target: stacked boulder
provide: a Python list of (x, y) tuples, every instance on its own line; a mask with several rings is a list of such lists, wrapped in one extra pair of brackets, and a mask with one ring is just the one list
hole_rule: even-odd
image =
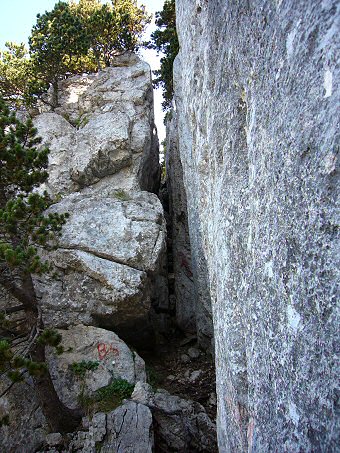
[[(49, 177), (44, 189), (61, 200), (49, 209), (53, 212), (68, 212), (70, 217), (63, 230), (58, 250), (48, 256), (56, 268), (56, 276), (36, 279), (36, 287), (41, 299), (41, 307), (45, 325), (64, 328), (81, 323), (111, 329), (126, 340), (139, 344), (143, 340), (147, 340), (152, 331), (152, 310), (162, 306), (163, 312), (167, 309), (165, 225), (162, 207), (156, 195), (159, 181), (158, 141), (154, 124), (152, 87), (149, 66), (134, 55), (119, 56), (114, 67), (107, 68), (99, 73), (86, 76), (78, 76), (65, 80), (60, 87), (60, 107), (40, 114), (35, 119), (35, 124), (44, 144), (50, 148)], [(165, 327), (163, 321), (159, 319), (159, 327)]]
[[(133, 386), (137, 381), (146, 382), (145, 362), (122, 341), (141, 344), (152, 341), (154, 330), (166, 328), (166, 318), (155, 315), (159, 305), (165, 314), (167, 306), (166, 261), (166, 230), (162, 206), (156, 195), (159, 183), (158, 137), (154, 124), (152, 83), (149, 66), (133, 54), (117, 57), (115, 66), (106, 69), (97, 74), (73, 77), (60, 83), (60, 106), (53, 111), (43, 108), (33, 121), (44, 146), (49, 146), (49, 179), (43, 188), (58, 202), (51, 206), (51, 212), (69, 212), (69, 219), (63, 230), (57, 249), (47, 255), (54, 268), (54, 274), (35, 277), (34, 281), (45, 326), (56, 328), (62, 335), (63, 354), (58, 355), (51, 349), (47, 353), (51, 376), (60, 399), (70, 408), (79, 408), (82, 397), (92, 398), (98, 389), (105, 388), (114, 380)], [(34, 395), (27, 384), (18, 384), (0, 399), (0, 413), (11, 413), (11, 424), (1, 427), (1, 447), (8, 451), (35, 451), (43, 445), (59, 445), (61, 437), (55, 432), (47, 436), (48, 427)], [(143, 425), (139, 430), (150, 428), (152, 420), (149, 409), (145, 406)], [(0, 391), (4, 390), (8, 384), (2, 381)]]

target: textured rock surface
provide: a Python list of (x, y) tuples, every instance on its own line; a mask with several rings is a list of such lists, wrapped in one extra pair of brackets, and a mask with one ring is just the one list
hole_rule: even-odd
[(51, 258), (57, 269), (57, 278), (41, 277), (35, 281), (40, 297), (45, 324), (63, 328), (80, 323), (113, 329), (127, 341), (138, 342), (151, 340), (151, 323), (159, 329), (166, 329), (166, 315), (152, 316), (157, 308), (167, 311), (165, 222), (161, 205), (155, 194), (144, 192), (157, 190), (159, 181), (158, 141), (154, 126), (152, 89), (149, 66), (133, 54), (117, 57), (116, 67), (107, 68), (98, 74), (67, 79), (60, 84), (60, 106), (53, 112), (45, 112), (35, 117), (35, 124), (44, 144), (50, 147), (49, 178), (46, 187), (51, 193), (61, 195), (61, 200), (50, 209), (55, 212), (69, 212), (70, 218), (64, 228), (59, 248)]
[(176, 119), (174, 116), (167, 123), (166, 161), (167, 187), (169, 198), (169, 213), (171, 221), (170, 226), (171, 230), (174, 280), (174, 293), (176, 300), (176, 320), (178, 324), (184, 331), (196, 333), (196, 299), (191, 260), (191, 253), (187, 215), (186, 196), (183, 181), (183, 173), (178, 150), (178, 140)]
[[(69, 330), (58, 330), (62, 335), (62, 342), (65, 352), (60, 355), (56, 355), (50, 350), (48, 358), (50, 373), (59, 396), (66, 406), (72, 408), (79, 407), (79, 397), (81, 393), (87, 396), (92, 396), (95, 391), (110, 384), (113, 379), (124, 379), (132, 384), (138, 381), (144, 382), (146, 378), (144, 361), (136, 353), (131, 351), (128, 347), (115, 333), (102, 329), (89, 326), (78, 325)], [(85, 372), (83, 377), (77, 376), (72, 369), (72, 364), (79, 364), (83, 362), (98, 362), (98, 368)]]
[(339, 5), (337, 0), (228, 2), (183, 0), (177, 3), (177, 18), (181, 50), (175, 65), (175, 82), (180, 152), (187, 195), (191, 243), (198, 268), (205, 269), (210, 289), (214, 322), (218, 403), (218, 432), (220, 452), (319, 451), (336, 452), (339, 430), (336, 402), (338, 375), (335, 358), (339, 318), (336, 302), (337, 284), (339, 280), (338, 215), (336, 210), (339, 182), (337, 154), (339, 150), (339, 65)]
[(103, 444), (101, 451), (103, 453), (109, 453), (113, 452), (122, 453), (152, 453), (154, 444), (152, 416), (149, 408), (144, 405), (132, 401), (128, 401), (107, 416), (107, 427), (108, 435)]
[(131, 398), (139, 403), (148, 406), (151, 410), (155, 424), (155, 436), (158, 448), (162, 451), (187, 452), (191, 451), (198, 452), (208, 452), (215, 453), (217, 450), (216, 435), (216, 426), (210, 419), (205, 410), (199, 403), (184, 399), (171, 394), (165, 390), (160, 389), (154, 392), (149, 384), (138, 382), (135, 387), (134, 391)]
[[(58, 277), (45, 277), (36, 280), (42, 300), (42, 312), (46, 324), (60, 327), (80, 323), (114, 328), (118, 334), (140, 326), (146, 327), (153, 299), (161, 299), (162, 293), (152, 294), (155, 282), (150, 276), (154, 275), (156, 280), (162, 280), (162, 260), (165, 254), (165, 224), (160, 203), (155, 195), (144, 192), (137, 192), (130, 195), (124, 194), (123, 201), (114, 190), (110, 196), (71, 194), (50, 209), (54, 212), (70, 212), (70, 217), (63, 229), (58, 251), (49, 256), (58, 270)], [(166, 293), (162, 299), (166, 303)]]
[(79, 432), (75, 434), (67, 448), (66, 452), (91, 453), (96, 453), (99, 451), (102, 453), (152, 453), (154, 446), (152, 416), (149, 408), (144, 405), (131, 401), (127, 401), (109, 414), (100, 413), (96, 413), (89, 422), (88, 430)]
[(47, 185), (48, 190), (53, 193), (70, 193), (91, 185), (91, 191), (101, 191), (104, 186), (155, 191), (159, 182), (158, 141), (155, 130), (153, 112), (153, 98), (149, 65), (132, 54), (116, 58), (116, 66), (105, 69), (97, 74), (73, 77), (60, 83), (60, 106), (53, 112), (45, 112), (35, 118), (35, 124), (44, 143), (48, 144), (51, 152), (49, 158), (49, 179)]
[[(58, 357), (49, 358), (56, 388), (67, 406), (77, 407), (77, 398), (83, 389), (91, 393), (109, 383), (113, 376), (122, 377), (133, 383), (137, 380), (145, 380), (144, 361), (135, 354), (113, 333), (96, 327), (111, 329), (127, 342), (140, 345), (154, 340), (153, 326), (159, 330), (166, 329), (168, 300), (167, 296), (165, 226), (162, 207), (154, 192), (158, 191), (160, 170), (158, 158), (158, 141), (154, 123), (152, 86), (149, 66), (132, 53), (116, 58), (116, 66), (106, 69), (95, 75), (73, 77), (60, 83), (60, 106), (53, 112), (46, 110), (34, 119), (39, 134), (51, 151), (49, 158), (49, 177), (45, 188), (59, 201), (49, 209), (55, 212), (69, 212), (70, 218), (63, 231), (59, 247), (47, 257), (55, 264), (55, 274), (35, 277), (35, 284), (45, 325), (70, 330), (62, 332), (65, 349), (74, 348)], [(47, 433), (41, 413), (34, 399), (26, 405), (15, 403), (21, 398), (25, 400), (26, 386), (22, 392), (14, 387), (13, 395), (1, 403), (15, 418), (13, 427), (0, 427), (0, 450), (32, 452), (41, 447)], [(98, 360), (99, 352), (104, 355), (97, 370), (85, 372), (85, 387), (70, 371), (71, 364)], [(81, 432), (75, 441), (75, 449), (89, 453), (99, 440)], [(1, 291), (0, 307), (18, 304)], [(158, 307), (162, 313), (157, 315)]]
[[(44, 441), (45, 437), (48, 432), (48, 426), (32, 389), (33, 384), (30, 381), (28, 384), (24, 383), (18, 384), (12, 387), (12, 390), (0, 398), (0, 421), (4, 416), (9, 415), (9, 425), (0, 426), (0, 451), (12, 453), (21, 452), (33, 452), (40, 448)], [(0, 394), (12, 383), (4, 376), (1, 376), (0, 385)]]

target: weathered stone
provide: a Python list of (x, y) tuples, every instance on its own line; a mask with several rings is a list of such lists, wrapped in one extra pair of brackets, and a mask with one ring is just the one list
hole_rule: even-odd
[(107, 417), (105, 413), (99, 412), (94, 414), (92, 418), (88, 422), (87, 431), (79, 431), (74, 434), (69, 444), (67, 449), (67, 453), (76, 451), (79, 453), (97, 453), (99, 450), (104, 440), (107, 433)]
[(48, 446), (51, 447), (57, 446), (62, 444), (63, 442), (63, 438), (61, 433), (50, 433), (46, 436), (45, 440)]
[(103, 187), (117, 187), (128, 189), (158, 191), (160, 169), (158, 159), (158, 141), (154, 125), (153, 108), (153, 98), (149, 65), (132, 54), (129, 56), (117, 57), (116, 66), (106, 68), (97, 74), (85, 76), (76, 76), (61, 82), (59, 86), (59, 107), (53, 112), (46, 112), (37, 116), (34, 121), (43, 142), (50, 147), (49, 166), (49, 179), (45, 187), (53, 194), (67, 194), (91, 185), (92, 193), (96, 191), (100, 193)]
[(113, 329), (125, 339), (140, 340), (150, 324), (149, 316), (152, 305), (167, 305), (167, 294), (164, 282), (165, 242), (166, 228), (160, 203), (155, 195), (144, 192), (122, 193), (113, 191), (111, 196), (86, 196), (82, 194), (73, 194), (66, 197), (50, 209), (51, 212), (69, 212), (70, 217), (64, 227), (57, 251), (49, 254), (49, 258), (56, 267), (58, 275), (37, 277), (35, 283), (40, 296), (43, 316), (45, 324), (63, 328), (80, 322), (87, 325), (95, 325)]
[(187, 354), (193, 359), (197, 359), (200, 355), (201, 354), (199, 349), (192, 347), (188, 349)]
[(69, 212), (70, 218), (64, 227), (58, 250), (49, 256), (57, 269), (57, 278), (44, 276), (34, 279), (40, 299), (45, 324), (62, 328), (80, 323), (113, 329), (127, 341), (135, 343), (152, 341), (151, 325), (162, 332), (167, 326), (168, 297), (166, 284), (165, 225), (161, 204), (155, 195), (142, 191), (158, 191), (159, 182), (158, 141), (154, 125), (152, 87), (149, 66), (135, 55), (129, 54), (116, 58), (115, 65), (98, 73), (85, 76), (76, 76), (61, 82), (59, 88), (59, 107), (52, 112), (46, 111), (35, 118), (35, 125), (45, 144), (50, 147), (49, 166), (49, 177), (45, 188), (54, 195), (59, 194), (61, 200), (50, 208), (50, 212)]
[(216, 428), (206, 413), (204, 408), (198, 403), (175, 396), (164, 390), (160, 389), (155, 393), (149, 384), (138, 382), (131, 397), (133, 400), (150, 407), (155, 423), (155, 435), (157, 439), (157, 446), (163, 451), (174, 451), (183, 452), (187, 451), (208, 452), (214, 453), (217, 451)]
[(75, 434), (71, 439), (67, 453), (71, 452), (86, 453), (96, 453), (96, 443), (94, 439), (92, 437), (89, 431), (79, 431), (75, 433)]
[(189, 380), (190, 382), (194, 382), (198, 380), (198, 379), (202, 374), (202, 370), (197, 370), (193, 371), (190, 375)]
[(285, 451), (336, 451), (340, 432), (336, 404), (339, 371), (336, 365), (336, 345), (339, 341), (339, 312), (337, 307), (339, 272), (338, 212), (339, 176), (337, 156), (339, 149), (339, 6), (336, 0), (300, 2), (294, 0), (241, 2), (183, 0), (175, 4), (181, 52), (175, 62), (175, 98), (178, 123), (179, 147), (186, 191), (193, 265), (202, 270), (193, 275), (209, 287), (213, 310), (217, 378), (219, 451), (223, 453)]
[(89, 432), (92, 436), (95, 442), (102, 442), (107, 432), (107, 423), (106, 414), (104, 413), (98, 412), (100, 413), (95, 413), (92, 418), (91, 424), (89, 430)]
[(108, 435), (103, 444), (100, 451), (103, 453), (152, 453), (154, 446), (152, 416), (149, 408), (144, 405), (129, 401), (107, 415), (107, 429)]
[(186, 194), (184, 186), (182, 166), (179, 155), (177, 127), (176, 116), (172, 114), (172, 118), (167, 121), (166, 150), (167, 148), (166, 159), (167, 189), (169, 196), (169, 211), (172, 242), (173, 268), (174, 278), (174, 290), (176, 301), (176, 320), (179, 326), (186, 332), (197, 332), (197, 307), (193, 273), (191, 259), (191, 253), (188, 222)]
[[(18, 383), (11, 387), (10, 391), (0, 398), (0, 421), (7, 415), (9, 416), (9, 424), (0, 426), (0, 452), (33, 452), (42, 447), (49, 428), (38, 402), (34, 392), (32, 392), (33, 383), (30, 379), (27, 383)], [(0, 385), (0, 393), (10, 386), (11, 382), (6, 376), (1, 376)]]
[[(55, 387), (60, 398), (66, 406), (72, 408), (79, 407), (79, 397), (84, 396), (92, 396), (95, 391), (110, 384), (113, 379), (124, 379), (133, 384), (138, 381), (146, 381), (146, 376), (144, 362), (136, 353), (131, 351), (128, 347), (115, 333), (95, 327), (79, 325), (67, 330), (58, 330), (62, 335), (62, 345), (65, 352), (58, 356), (50, 349), (47, 357), (50, 371)], [(97, 363), (96, 369), (84, 371), (84, 376), (77, 375), (72, 369), (72, 364), (80, 364), (81, 362), (90, 363)]]
[[(133, 382), (145, 379), (144, 361), (134, 353), (112, 332), (83, 325), (92, 325), (112, 329), (131, 343), (140, 345), (153, 339), (152, 325), (161, 330), (166, 328), (168, 307), (166, 277), (165, 223), (162, 208), (155, 194), (159, 186), (160, 168), (158, 158), (158, 141), (154, 122), (152, 84), (149, 66), (135, 55), (129, 53), (117, 58), (113, 67), (105, 69), (97, 74), (78, 76), (60, 82), (59, 107), (52, 112), (46, 107), (33, 119), (45, 146), (49, 146), (49, 180), (40, 190), (45, 189), (59, 201), (50, 208), (50, 212), (69, 212), (70, 217), (62, 232), (59, 247), (46, 257), (55, 265), (54, 275), (35, 276), (34, 282), (45, 327), (70, 328), (62, 332), (65, 351), (61, 356), (56, 356), (49, 350), (48, 357), (55, 386), (64, 403), (70, 407), (78, 407), (78, 397), (93, 394), (97, 389), (110, 383), (114, 376)], [(29, 452), (41, 448), (46, 434), (45, 421), (32, 394), (28, 397), (27, 409), (20, 404), (13, 408), (17, 401), (27, 395), (21, 390), (4, 403), (19, 421), (13, 425), (18, 433), (10, 427), (1, 427), (0, 446), (8, 451), (14, 448)], [(106, 418), (98, 414), (73, 439), (69, 451), (96, 452), (96, 443), (104, 439)], [(100, 364), (96, 370), (84, 371), (84, 378), (77, 378), (71, 371), (72, 363), (92, 364), (98, 360)], [(16, 304), (7, 293), (0, 296), (0, 307)]]
[(187, 363), (190, 362), (190, 357), (188, 355), (184, 354), (181, 355), (181, 360), (183, 363)]

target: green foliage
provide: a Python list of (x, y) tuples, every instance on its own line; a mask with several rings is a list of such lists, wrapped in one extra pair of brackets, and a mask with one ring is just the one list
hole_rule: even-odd
[(144, 6), (138, 7), (136, 1), (132, 0), (112, 0), (111, 4), (109, 3), (102, 4), (99, 0), (79, 0), (79, 4), (71, 0), (70, 7), (73, 12), (82, 22), (88, 38), (90, 41), (89, 59), (93, 55), (99, 70), (103, 66), (110, 66), (113, 57), (126, 51), (134, 51), (139, 47), (141, 37), (146, 27), (150, 22), (151, 17), (146, 12)]
[(82, 378), (84, 378), (87, 371), (93, 371), (97, 369), (99, 365), (99, 361), (86, 361), (84, 360), (80, 362), (76, 362), (72, 363), (71, 368), (74, 373), (78, 376)]
[(32, 80), (32, 70), (31, 63), (29, 59), (28, 51), (23, 43), (22, 44), (18, 44), (11, 42), (6, 42), (5, 45), (6, 49), (0, 52), (0, 94), (6, 102), (16, 108), (29, 99), (29, 93)]
[(36, 131), (30, 119), (25, 123), (20, 122), (14, 114), (10, 112), (4, 101), (0, 99), (0, 246), (0, 265), (5, 266), (8, 271), (14, 269), (29, 273), (43, 273), (49, 269), (48, 263), (42, 262), (38, 253), (38, 248), (43, 247), (47, 248), (52, 247), (53, 240), (58, 236), (68, 216), (67, 214), (58, 214), (50, 213), (45, 216), (44, 211), (51, 205), (52, 201), (46, 192), (42, 195), (32, 191), (47, 179), (48, 148), (38, 149), (41, 139), (36, 136)]
[(165, 56), (161, 58), (160, 62), (161, 64), (160, 70), (154, 71), (154, 73), (157, 77), (154, 81), (154, 86), (161, 86), (163, 89), (164, 102), (162, 104), (164, 110), (170, 109), (173, 96), (173, 62), (179, 50), (179, 46), (176, 28), (176, 19), (175, 0), (165, 0), (162, 11), (156, 13), (156, 20), (155, 22), (158, 28), (151, 36), (151, 42), (147, 47), (155, 49), (159, 52), (162, 52)]
[[(2, 339), (0, 342), (0, 371), (6, 371), (9, 379), (14, 383), (23, 381), (26, 371), (31, 376), (43, 376), (47, 371), (47, 365), (43, 362), (38, 362), (19, 354), (15, 351), (15, 347), (12, 346), (10, 341)], [(55, 331), (51, 329), (46, 329), (46, 335), (44, 330), (39, 338), (44, 338), (48, 339), (45, 344), (49, 344), (53, 347), (59, 341), (61, 341), (61, 336)], [(54, 341), (50, 340), (54, 337)]]
[[(39, 249), (43, 248), (47, 249), (52, 248), (67, 218), (67, 214), (44, 214), (45, 209), (51, 205), (52, 201), (46, 193), (42, 195), (34, 191), (42, 183), (47, 180), (48, 148), (37, 148), (42, 140), (37, 136), (31, 120), (23, 123), (17, 119), (14, 113), (10, 111), (4, 101), (0, 97), (0, 255), (0, 284), (5, 286), (22, 303), (22, 307), (28, 306), (31, 314), (36, 308), (36, 302), (33, 290), (23, 290), (24, 284), (29, 282), (30, 274), (34, 272), (39, 274), (47, 271), (50, 267), (49, 263), (42, 261), (39, 255)], [(5, 311), (0, 314), (0, 320), (1, 328), (11, 333), (10, 337), (5, 337), (0, 333), (0, 370), (5, 371), (12, 382), (19, 382), (23, 380), (26, 373), (36, 377), (44, 375), (48, 369), (45, 362), (33, 360), (30, 356), (31, 349), (37, 344), (58, 347), (61, 340), (61, 335), (52, 329), (41, 330), (36, 343), (32, 340), (26, 350), (18, 349), (13, 341), (16, 333), (16, 324), (15, 319), (11, 322)]]
[(90, 412), (109, 412), (117, 407), (123, 403), (121, 402), (125, 399), (130, 398), (135, 386), (124, 379), (116, 378), (107, 386), (101, 388), (96, 391), (93, 396), (85, 395), (83, 391), (81, 393), (79, 399), (80, 404)]
[(85, 127), (88, 123), (89, 122), (89, 118), (86, 116), (81, 115), (77, 119), (75, 123), (75, 127), (78, 129)]
[(52, 84), (54, 97), (53, 104), (55, 108), (58, 104), (58, 99), (57, 95), (58, 87), (58, 80), (76, 72), (76, 63), (81, 56), (87, 54), (90, 44), (89, 37), (84, 29), (82, 21), (75, 15), (71, 11), (69, 5), (65, 2), (60, 1), (55, 6), (53, 10), (42, 15), (37, 14), (37, 24), (33, 27), (29, 41), (30, 55), (34, 72), (40, 87), (35, 94), (40, 94), (44, 91)]
[(13, 356), (13, 352), (11, 351), (10, 344), (7, 340), (2, 339), (1, 341), (0, 339), (0, 370), (4, 370), (5, 368), (5, 364), (11, 360)]
[(37, 342), (41, 344), (46, 346), (47, 345), (55, 347), (58, 347), (62, 339), (62, 337), (60, 333), (53, 329), (47, 328), (46, 328), (40, 335), (37, 340)]
[(114, 197), (121, 201), (127, 201), (131, 199), (128, 193), (125, 191), (121, 189), (120, 190), (116, 190), (114, 193)]
[[(53, 108), (58, 107), (58, 81), (75, 74), (86, 72), (95, 72), (103, 67), (111, 65), (113, 57), (126, 51), (135, 51), (140, 45), (141, 36), (150, 22), (150, 17), (146, 12), (144, 6), (138, 7), (135, 0), (114, 0), (110, 3), (103, 4), (100, 0), (81, 0), (77, 2), (70, 0), (69, 3), (60, 0), (54, 7), (52, 11), (37, 16), (37, 21), (32, 30), (29, 40), (29, 55), (24, 44), (6, 43), (7, 50), (0, 52), (0, 94), (7, 102), (16, 107), (23, 104), (27, 107), (33, 107), (39, 98)], [(53, 96), (50, 100), (44, 95), (51, 85), (53, 89)]]
[(114, 379), (108, 386), (101, 388), (96, 391), (96, 396), (98, 401), (102, 401), (107, 400), (115, 396), (122, 400), (130, 397), (135, 386), (124, 379)]

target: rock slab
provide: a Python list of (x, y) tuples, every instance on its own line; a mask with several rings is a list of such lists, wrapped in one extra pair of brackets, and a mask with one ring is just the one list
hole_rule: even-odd
[(175, 99), (178, 123), (179, 149), (186, 189), (191, 246), (198, 265), (205, 273), (210, 292), (214, 328), (217, 382), (219, 451), (223, 453), (284, 451), (335, 452), (338, 447), (340, 429), (337, 402), (339, 387), (336, 346), (339, 342), (339, 121), (339, 38), (340, 8), (337, 0), (317, 0), (309, 2), (264, 0), (248, 2), (184, 0), (176, 3), (177, 25), (181, 50), (175, 62)]
[(165, 390), (159, 389), (154, 392), (149, 384), (141, 382), (137, 382), (132, 396), (132, 400), (149, 407), (153, 416), (155, 428), (155, 437), (157, 440), (157, 447), (162, 451), (187, 452), (191, 451), (198, 452), (213, 453), (217, 452), (216, 426), (210, 419), (205, 410), (199, 403), (184, 399), (171, 394)]

